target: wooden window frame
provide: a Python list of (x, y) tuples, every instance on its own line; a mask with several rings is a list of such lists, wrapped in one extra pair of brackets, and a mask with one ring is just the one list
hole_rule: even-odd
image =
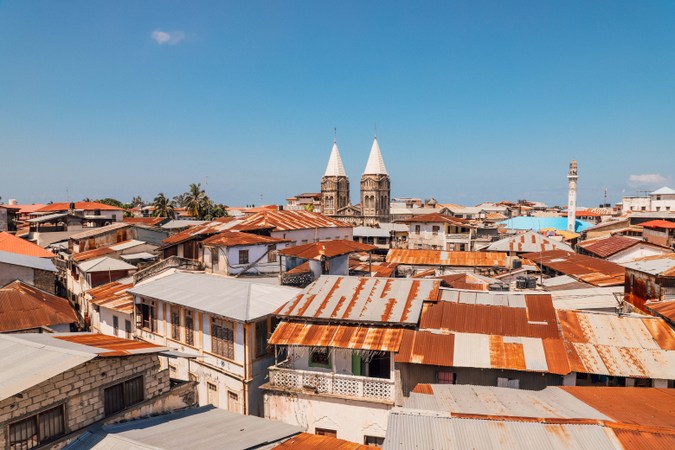
[(184, 341), (187, 345), (194, 346), (194, 336), (195, 332), (194, 325), (194, 314), (192, 310), (184, 309)]
[[(211, 318), (211, 353), (220, 357), (234, 361), (235, 357), (236, 331), (236, 323), (233, 321), (216, 318)], [(227, 338), (227, 334), (216, 330), (231, 330), (231, 342)]]
[[(11, 450), (26, 450), (42, 446), (57, 439), (66, 434), (65, 408), (65, 404), (59, 404), (8, 424), (7, 433), (7, 448)], [(49, 413), (58, 412), (57, 419), (61, 419), (57, 426), (61, 429), (47, 437), (43, 437), (45, 427), (46, 423), (41, 422), (42, 417), (49, 417)], [(32, 422), (34, 433), (19, 441), (16, 440), (12, 441), (12, 435), (17, 433), (16, 427), (20, 427), (22, 424)], [(27, 441), (35, 441), (32, 444)]]
[(170, 312), (171, 334), (171, 339), (176, 341), (180, 341), (181, 335), (181, 319), (180, 308), (176, 306), (170, 306)]
[[(270, 320), (269, 318), (254, 323), (254, 353), (255, 359), (261, 358), (267, 356), (270, 352), (270, 348), (268, 342), (269, 335), (270, 331)], [(262, 338), (264, 343), (264, 346), (258, 342), (260, 337), (258, 328), (260, 324), (264, 324), (265, 330)]]
[(240, 249), (238, 253), (238, 258), (239, 256), (238, 263), (241, 265), (245, 264), (249, 264), (250, 259), (249, 256), (249, 250), (247, 249)]
[[(104, 411), (105, 417), (110, 417), (132, 406), (142, 402), (145, 400), (145, 381), (143, 375), (138, 375), (117, 383), (109, 385), (103, 389)], [(121, 408), (117, 408), (107, 402), (107, 393), (113, 392), (111, 391), (115, 389), (121, 390)], [(138, 386), (134, 386), (135, 383), (140, 383), (140, 389)], [(133, 394), (140, 394), (140, 396), (136, 396)]]

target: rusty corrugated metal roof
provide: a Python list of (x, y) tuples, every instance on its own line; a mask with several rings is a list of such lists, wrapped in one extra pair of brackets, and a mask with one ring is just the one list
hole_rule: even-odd
[(572, 371), (583, 373), (641, 378), (675, 379), (675, 332), (661, 319), (652, 317), (620, 316), (612, 314), (575, 311), (557, 311), (558, 316)]
[(323, 275), (304, 289), (302, 293), (277, 310), (277, 314), (284, 316), (310, 318), (331, 321), (385, 323), (417, 324), (423, 301), (438, 301), (440, 281), (436, 280), (419, 280), (407, 279), (350, 277), (346, 276)]
[[(93, 210), (122, 211), (123, 208), (118, 207), (96, 202), (74, 202), (74, 210)], [(61, 202), (59, 203), (54, 203), (46, 205), (34, 211), (36, 212), (48, 212), (69, 211), (71, 203), (67, 202)]]
[(479, 252), (457, 251), (429, 250), (390, 249), (385, 260), (389, 263), (394, 263), (410, 265), (456, 266), (467, 267), (494, 267), (492, 266), (505, 267), (507, 264), (507, 254), (499, 252)]
[(277, 238), (249, 233), (243, 232), (238, 232), (227, 230), (225, 230), (202, 241), (202, 245), (206, 245), (227, 247), (263, 244), (274, 244), (286, 242), (290, 242), (290, 240)]
[(620, 235), (613, 235), (606, 238), (590, 240), (579, 243), (578, 246), (598, 257), (602, 258), (606, 258), (636, 245), (640, 243), (646, 243), (641, 239), (628, 237)]
[(324, 450), (328, 449), (335, 450), (372, 450), (376, 448), (371, 446), (364, 445), (328, 436), (305, 433), (301, 433), (274, 447), (273, 450)]
[(392, 276), (398, 265), (399, 264), (393, 263), (372, 263), (361, 261), (350, 261), (349, 267), (350, 271), (359, 272), (370, 272), (373, 277), (382, 277), (387, 278)]
[(675, 300), (669, 300), (671, 301), (666, 301), (646, 302), (645, 305), (646, 309), (658, 315), (671, 322), (671, 323), (675, 323)]
[(366, 327), (359, 326), (312, 324), (293, 322), (281, 322), (277, 327), (268, 342), (275, 345), (290, 345), (320, 347), (329, 347), (398, 352), (403, 334), (402, 328)]
[(48, 293), (28, 284), (18, 280), (0, 288), (0, 332), (8, 332), (62, 324), (68, 324), (77, 322), (77, 316), (67, 300)]
[(353, 228), (350, 224), (336, 220), (320, 214), (305, 211), (289, 210), (284, 210), (276, 211), (268, 210), (256, 213), (244, 219), (235, 229), (240, 230), (271, 229), (278, 231), (286, 231), (303, 229), (324, 228)]
[(123, 222), (131, 224), (141, 224), (151, 226), (156, 226), (165, 221), (168, 221), (169, 219), (165, 217), (123, 217)]
[(285, 248), (277, 253), (282, 255), (299, 258), (307, 260), (319, 260), (323, 257), (330, 258), (357, 252), (369, 252), (378, 248), (372, 245), (364, 244), (348, 240), (330, 240), (328, 241), (323, 241)]
[(604, 260), (561, 250), (554, 250), (545, 252), (524, 254), (523, 257), (531, 260), (536, 264), (546, 267), (560, 273), (572, 276), (577, 279), (596, 286), (612, 286), (624, 284), (625, 268), (617, 264)]
[(42, 258), (51, 258), (55, 256), (53, 253), (33, 243), (13, 235), (9, 233), (0, 231), (0, 251)]
[[(69, 239), (75, 240), (79, 240), (86, 239), (104, 234), (132, 226), (130, 224), (122, 222), (115, 222), (111, 224), (101, 227), (95, 227), (70, 236)], [(126, 241), (126, 237), (122, 239)]]
[(158, 352), (167, 349), (144, 341), (131, 340), (102, 334), (90, 333), (74, 333), (70, 335), (65, 334), (54, 336), (54, 338), (73, 343), (84, 345), (101, 349), (102, 350), (96, 354), (101, 357), (109, 357), (130, 355), (139, 353)]
[(103, 256), (108, 254), (115, 253), (115, 251), (109, 247), (101, 247), (95, 249), (73, 254), (72, 257), (73, 261), (77, 262), (84, 261), (89, 259)]
[(231, 228), (233, 225), (234, 219), (226, 221), (220, 221), (216, 220), (201, 224), (192, 226), (178, 233), (172, 235), (162, 241), (163, 245), (166, 246), (173, 245), (196, 238), (205, 238), (209, 236), (214, 235)]
[(101, 306), (127, 314), (133, 313), (134, 303), (133, 295), (126, 291), (132, 287), (134, 283), (124, 284), (115, 281), (95, 288), (87, 291), (91, 298), (90, 303), (96, 305)]

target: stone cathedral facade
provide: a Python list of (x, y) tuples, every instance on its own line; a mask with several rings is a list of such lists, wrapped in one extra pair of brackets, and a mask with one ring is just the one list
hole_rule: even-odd
[(356, 225), (376, 225), (382, 222), (390, 222), (390, 178), (385, 166), (377, 138), (375, 137), (365, 169), (361, 177), (360, 190), (360, 203), (356, 205), (351, 205), (349, 179), (346, 174), (337, 144), (334, 140), (327, 167), (321, 182), (321, 211), (326, 215)]

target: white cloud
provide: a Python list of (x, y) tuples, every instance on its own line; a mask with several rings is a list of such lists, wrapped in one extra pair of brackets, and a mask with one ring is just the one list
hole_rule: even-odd
[(668, 179), (659, 174), (642, 174), (638, 175), (630, 175), (628, 180), (628, 184), (633, 187), (653, 185), (658, 185), (667, 184)]
[(151, 37), (154, 41), (160, 45), (168, 44), (169, 45), (173, 45), (177, 44), (182, 41), (185, 37), (185, 33), (181, 31), (177, 31), (169, 32), (158, 30), (156, 30), (151, 33)]

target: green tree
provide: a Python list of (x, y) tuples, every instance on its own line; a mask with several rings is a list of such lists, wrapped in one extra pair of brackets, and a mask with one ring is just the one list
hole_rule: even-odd
[(131, 202), (130, 202), (132, 207), (140, 207), (144, 206), (144, 202), (141, 197), (142, 196), (138, 195), (132, 198)]
[(202, 218), (204, 220), (213, 220), (217, 218), (222, 217), (229, 216), (226, 210), (226, 206), (221, 204), (216, 204), (209, 199), (208, 200), (208, 204), (206, 208), (206, 211)]
[[(112, 206), (118, 207), (124, 209), (124, 205), (121, 201), (111, 198), (103, 198), (105, 199), (101, 199), (95, 200), (96, 202)], [(85, 200), (83, 201), (87, 201), (89, 200)]]
[(168, 198), (161, 191), (154, 199), (153, 204), (154, 208), (153, 215), (156, 217), (167, 217), (173, 219), (175, 218), (175, 212), (174, 208), (173, 201)]
[(192, 217), (202, 220), (205, 215), (206, 215), (210, 201), (206, 193), (201, 187), (200, 183), (191, 183), (188, 192), (185, 193), (185, 202), (184, 206)]

